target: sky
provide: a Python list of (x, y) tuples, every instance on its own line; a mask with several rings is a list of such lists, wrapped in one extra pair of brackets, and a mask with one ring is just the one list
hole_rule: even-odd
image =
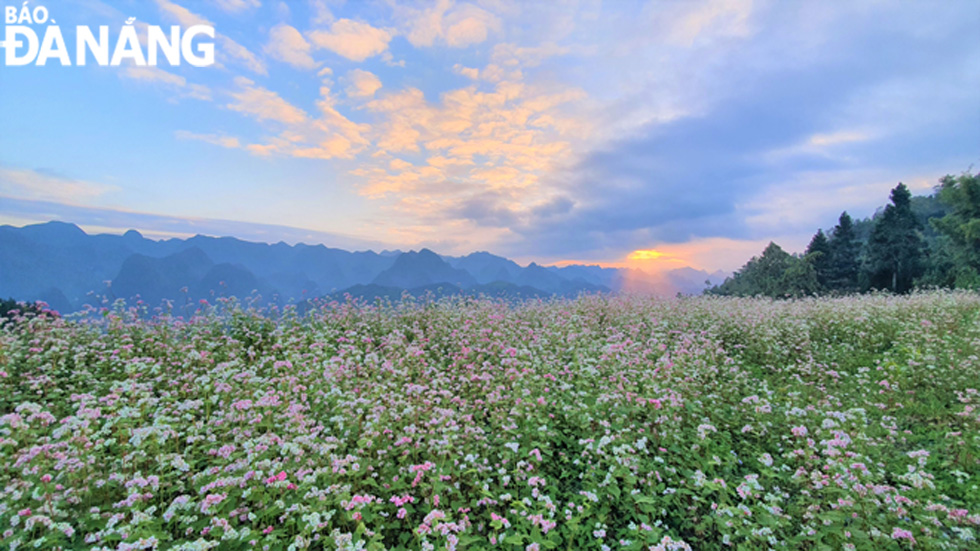
[[(120, 233), (132, 227), (148, 236), (231, 235), (249, 240), (319, 243), (349, 249), (416, 249), (424, 246), (454, 256), (484, 249), (526, 263), (589, 263), (656, 270), (677, 267), (734, 270), (774, 240), (789, 251), (802, 251), (817, 228), (830, 229), (844, 209), (856, 217), (870, 216), (900, 181), (917, 194), (930, 193), (940, 177), (980, 166), (980, 40), (980, 7), (975, 0), (931, 2), (722, 0), (718, 1), (487, 1), (65, 0), (26, 3), (47, 8), (73, 52), (75, 27), (107, 25), (114, 37), (131, 17), (142, 35), (148, 25), (214, 26), (214, 65), (87, 66), (0, 66), (0, 224), (22, 225), (55, 219), (74, 222), (90, 231)], [(0, 5), (22, 7), (23, 1), (0, 0)]]

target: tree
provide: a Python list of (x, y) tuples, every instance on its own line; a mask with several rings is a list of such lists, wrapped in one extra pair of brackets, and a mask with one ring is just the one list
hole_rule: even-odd
[(844, 292), (852, 292), (858, 290), (858, 279), (860, 268), (860, 261), (861, 243), (857, 237), (852, 219), (845, 210), (840, 216), (838, 223), (833, 230), (828, 244), (830, 253), (827, 281), (826, 285), (830, 290)]
[(831, 264), (831, 252), (830, 243), (822, 229), (818, 229), (817, 233), (812, 238), (805, 252), (805, 257), (812, 263), (817, 281), (821, 287), (826, 288), (829, 280)]
[(760, 257), (754, 257), (744, 266), (719, 286), (713, 288), (707, 291), (713, 294), (743, 296), (752, 296), (761, 295), (775, 298), (796, 297), (815, 293), (820, 289), (813, 263), (808, 259), (791, 255), (771, 241)]
[(980, 173), (972, 175), (967, 172), (956, 178), (948, 175), (941, 179), (937, 195), (939, 200), (950, 209), (944, 217), (930, 219), (931, 225), (946, 238), (945, 243), (951, 270), (950, 278), (955, 287), (980, 288), (980, 224)]
[(911, 194), (906, 186), (901, 183), (891, 191), (891, 204), (887, 205), (881, 215), (876, 219), (868, 243), (867, 267), (871, 286), (875, 288), (888, 289), (898, 293), (905, 293), (911, 289), (916, 278), (922, 274), (924, 266), (924, 244), (921, 234), (922, 227), (911, 208)]

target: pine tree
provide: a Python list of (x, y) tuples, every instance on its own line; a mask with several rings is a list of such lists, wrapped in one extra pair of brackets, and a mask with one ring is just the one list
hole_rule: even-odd
[(852, 292), (858, 290), (858, 278), (860, 270), (860, 260), (861, 244), (857, 238), (853, 222), (846, 210), (840, 215), (838, 223), (833, 230), (829, 241), (830, 257), (827, 286), (831, 291)]
[(818, 284), (822, 287), (826, 289), (830, 277), (831, 261), (831, 250), (829, 241), (822, 230), (818, 230), (811, 240), (805, 252), (806, 258), (812, 263)]
[(886, 288), (898, 293), (906, 293), (912, 288), (915, 278), (923, 273), (924, 243), (920, 234), (922, 228), (911, 208), (911, 194), (905, 185), (900, 183), (891, 193), (891, 204), (887, 205), (882, 214), (875, 222), (868, 244), (868, 270), (872, 287), (882, 289)]

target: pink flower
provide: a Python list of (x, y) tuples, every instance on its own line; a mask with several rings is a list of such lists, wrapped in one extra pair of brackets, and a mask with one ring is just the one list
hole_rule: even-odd
[(201, 504), (200, 509), (202, 513), (207, 513), (211, 506), (219, 503), (226, 499), (227, 494), (208, 494), (204, 500)]
[(891, 535), (892, 538), (897, 540), (901, 539), (905, 539), (909, 540), (910, 544), (914, 546), (915, 540), (911, 531), (906, 530), (895, 527)]
[(267, 528), (263, 530), (263, 534), (267, 534), (271, 533), (274, 529), (273, 526), (268, 526)]
[(491, 519), (494, 521), (500, 521), (502, 525), (502, 526), (506, 528), (510, 526), (510, 522), (504, 517), (500, 516), (493, 512), (491, 512)]
[(282, 471), (277, 475), (273, 475), (267, 478), (266, 481), (267, 484), (272, 484), (279, 481), (284, 481), (287, 477), (286, 471)]
[(396, 496), (392, 496), (389, 501), (393, 503), (397, 506), (400, 507), (406, 503), (414, 502), (415, 500), (413, 496), (406, 494), (402, 497)]

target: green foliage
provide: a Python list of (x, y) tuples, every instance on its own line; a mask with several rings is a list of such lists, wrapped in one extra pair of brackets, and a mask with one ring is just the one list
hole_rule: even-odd
[(796, 297), (814, 294), (820, 290), (817, 271), (814, 266), (814, 261), (819, 258), (818, 254), (801, 258), (788, 253), (771, 241), (760, 257), (754, 257), (741, 269), (719, 286), (711, 288), (708, 292), (712, 294), (735, 296), (764, 296), (776, 298)]
[(822, 288), (827, 288), (831, 274), (832, 264), (831, 248), (830, 243), (826, 236), (822, 230), (818, 230), (811, 240), (806, 250), (805, 255), (812, 262), (817, 281)]
[(955, 274), (953, 282), (957, 287), (979, 288), (976, 283), (977, 275), (980, 270), (980, 173), (974, 174), (965, 173), (957, 177), (947, 176), (942, 179), (937, 195), (939, 200), (950, 208), (949, 212), (940, 218), (934, 218), (929, 222), (937, 231), (947, 238), (946, 247), (947, 258)]
[(925, 244), (921, 234), (922, 226), (911, 209), (911, 195), (907, 187), (901, 183), (891, 191), (891, 202), (876, 221), (867, 245), (867, 266), (871, 288), (886, 289), (899, 293), (905, 293), (912, 289), (914, 280), (925, 271)]
[(846, 210), (840, 215), (838, 223), (833, 230), (829, 243), (831, 257), (827, 285), (830, 290), (844, 293), (856, 291), (858, 287), (860, 268), (860, 258), (862, 245), (857, 236), (853, 222)]
[(721, 285), (707, 289), (708, 294), (745, 296), (795, 297), (818, 293), (845, 294), (876, 289), (905, 294), (914, 288), (949, 288), (980, 289), (980, 174), (964, 173), (958, 177), (944, 176), (934, 195), (913, 197), (906, 186), (901, 183), (891, 191), (891, 201), (872, 218), (855, 220), (845, 211), (840, 216), (837, 225), (829, 232), (817, 230), (802, 257), (792, 256), (771, 242), (761, 257), (755, 257)]

